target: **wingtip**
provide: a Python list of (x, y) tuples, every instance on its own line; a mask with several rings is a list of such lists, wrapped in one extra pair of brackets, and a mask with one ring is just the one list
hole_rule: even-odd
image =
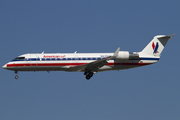
[(171, 35), (167, 35), (171, 37), (176, 35), (177, 34), (173, 34)]

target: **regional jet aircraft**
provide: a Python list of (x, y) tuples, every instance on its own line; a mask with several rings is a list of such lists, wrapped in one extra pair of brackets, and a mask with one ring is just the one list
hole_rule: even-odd
[(16, 77), (15, 75), (15, 79), (18, 79), (17, 73), (20, 71), (60, 71), (77, 72), (75, 71), (83, 72), (86, 77), (87, 81), (88, 80), (94, 75), (94, 73), (105, 71), (116, 70), (120, 70), (132, 68), (139, 67), (152, 64), (157, 62), (160, 58), (160, 54), (161, 54), (167, 42), (174, 35), (156, 35), (150, 42), (141, 52), (135, 52), (131, 53), (127, 51), (120, 51), (120, 47), (113, 53), (75, 53), (77, 52), (71, 53), (44, 53), (44, 52), (37, 54), (29, 54), (31, 53), (21, 55), (17, 57), (3, 66), (4, 69), (15, 71)]

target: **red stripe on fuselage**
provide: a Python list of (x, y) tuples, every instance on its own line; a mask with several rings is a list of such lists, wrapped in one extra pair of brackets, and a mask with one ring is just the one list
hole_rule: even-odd
[(75, 66), (79, 65), (88, 64), (86, 63), (36, 63), (38, 64), (34, 63), (29, 64), (31, 63), (23, 63), (21, 64), (7, 64), (7, 67), (17, 67), (30, 66), (64, 66), (77, 65)]
[[(43, 66), (41, 67), (46, 66), (75, 66), (87, 64), (89, 63), (36, 63), (38, 64), (34, 63), (23, 63), (21, 64), (7, 64), (7, 67), (25, 67), (29, 66), (27, 67), (32, 66)], [(105, 65), (140, 65), (140, 66), (152, 64), (150, 63), (109, 63)]]

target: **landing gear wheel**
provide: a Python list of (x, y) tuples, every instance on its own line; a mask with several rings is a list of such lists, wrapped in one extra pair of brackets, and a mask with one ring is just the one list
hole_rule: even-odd
[(93, 72), (88, 73), (86, 76), (87, 81), (88, 80), (93, 76)]
[(91, 77), (93, 76), (93, 73), (91, 72), (87, 75)]
[(16, 74), (15, 79), (18, 79), (18, 76)]
[(92, 77), (94, 73), (92, 71), (88, 70), (87, 69), (84, 73), (85, 76), (86, 74), (86, 79), (88, 80)]
[(86, 75), (86, 79), (89, 80), (91, 77), (88, 75)]

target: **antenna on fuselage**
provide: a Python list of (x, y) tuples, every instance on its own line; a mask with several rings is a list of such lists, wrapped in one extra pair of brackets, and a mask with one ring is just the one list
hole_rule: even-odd
[(44, 54), (44, 51), (41, 53)]
[(76, 54), (78, 52), (76, 51), (73, 53)]

